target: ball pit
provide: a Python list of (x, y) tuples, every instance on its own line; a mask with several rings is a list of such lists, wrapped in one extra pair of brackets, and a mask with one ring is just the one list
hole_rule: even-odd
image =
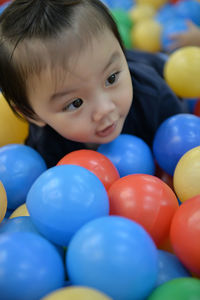
[[(66, 199), (68, 195), (74, 194), (74, 201), (79, 206), (89, 203), (89, 193), (79, 190), (80, 186), (77, 182), (69, 192), (64, 192), (63, 201), (59, 198), (63, 191), (55, 188), (45, 195), (41, 202), (40, 193), (38, 189), (34, 196), (36, 204), (29, 208), (34, 213), (30, 215), (25, 203), (17, 202), (14, 206), (9, 204), (8, 209), (5, 188), (0, 184), (0, 256), (5, 258), (0, 262), (0, 269), (5, 271), (3, 276), (0, 271), (0, 297), (4, 300), (66, 300), (93, 300), (130, 299), (138, 299), (138, 295), (148, 300), (183, 300), (198, 299), (200, 294), (200, 281), (199, 264), (200, 258), (198, 225), (199, 221), (199, 181), (200, 177), (199, 159), (200, 147), (195, 147), (181, 156), (176, 166), (175, 172), (166, 173), (164, 169), (155, 170), (154, 158), (151, 154), (146, 156), (139, 150), (140, 160), (135, 157), (137, 141), (133, 141), (134, 151), (126, 145), (121, 153), (127, 150), (132, 151), (132, 163), (126, 152), (120, 164), (121, 178), (133, 172), (133, 162), (135, 167), (147, 165), (151, 167), (139, 171), (134, 169), (134, 173), (143, 172), (155, 175), (174, 189), (179, 198), (180, 208), (176, 205), (175, 212), (169, 222), (163, 238), (157, 240), (159, 231), (163, 231), (164, 221), (168, 210), (169, 198), (162, 198), (163, 202), (156, 198), (161, 190), (162, 184), (153, 190), (146, 191), (146, 198), (134, 197), (135, 209), (138, 219), (144, 220), (149, 227), (149, 234), (155, 230), (154, 235), (158, 234), (155, 240), (158, 246), (158, 251), (152, 241), (150, 235), (145, 231), (142, 240), (142, 233), (137, 226), (131, 229), (126, 222), (131, 220), (125, 219), (125, 224), (110, 221), (109, 230), (107, 220), (113, 217), (107, 208), (105, 217), (93, 216), (91, 220), (86, 220), (91, 210), (90, 206), (81, 211), (75, 208), (66, 214), (68, 206)], [(170, 19), (174, 19), (173, 26), (177, 28), (177, 15), (193, 20), (197, 25), (200, 19), (198, 10), (190, 10), (191, 6), (197, 5), (197, 1), (169, 0), (102, 0), (111, 10), (116, 19), (119, 31), (126, 48), (136, 48), (146, 51), (153, 52), (162, 51), (161, 33)], [(166, 68), (165, 79), (176, 94), (192, 103), (192, 98), (196, 98), (196, 104), (190, 112), (200, 117), (199, 90), (199, 52), (193, 48), (188, 51), (181, 49), (181, 54), (172, 61), (173, 54), (158, 53), (166, 59)], [(0, 147), (15, 143), (23, 144), (28, 132), (28, 125), (25, 120), (17, 118), (0, 94), (0, 142)], [(131, 202), (128, 196), (130, 192), (129, 183), (123, 179), (127, 188), (121, 192), (117, 189), (113, 191), (119, 199), (124, 197), (124, 207), (115, 205), (120, 210), (124, 209), (127, 214), (131, 214)], [(61, 240), (59, 232), (62, 228), (68, 235), (66, 245), (71, 244), (70, 259), (67, 247), (55, 246), (53, 241)], [(103, 176), (105, 181), (103, 186), (108, 190), (121, 179), (114, 176), (112, 183), (110, 172), (106, 171)], [(173, 146), (164, 139), (156, 144), (160, 150), (168, 151), (177, 150), (178, 146)], [(34, 217), (39, 228), (44, 220), (47, 231), (52, 234), (42, 237), (33, 224)], [(178, 138), (182, 140), (184, 149), (191, 145), (186, 136), (187, 129), (183, 129)], [(84, 283), (86, 279), (96, 287), (81, 286), (77, 285), (77, 279)], [(97, 161), (92, 173), (103, 167), (102, 161)], [(0, 15), (7, 5), (6, 1), (0, 0)], [(24, 187), (22, 183), (12, 196), (16, 198)], [(77, 228), (77, 218), (85, 221), (82, 227)], [(14, 164), (10, 164), (6, 170), (14, 172)], [(99, 202), (101, 197), (96, 190), (94, 198)], [(81, 166), (85, 168), (87, 164), (87, 159), (83, 158)], [(57, 178), (53, 175), (50, 181), (56, 185)], [(170, 165), (171, 157), (164, 160), (166, 165)], [(145, 184), (141, 184), (137, 190), (137, 194), (140, 189), (145, 189)], [(71, 278), (73, 282), (69, 281), (68, 274), (68, 267)], [(98, 278), (95, 283), (95, 274), (100, 274)], [(107, 203), (109, 208), (108, 196), (105, 192)], [(76, 164), (69, 156), (70, 163)], [(118, 150), (123, 148), (123, 140)], [(46, 189), (50, 188), (46, 179)], [(158, 205), (163, 206), (160, 213)], [(169, 227), (171, 227), (170, 238), (169, 242)], [(135, 26), (141, 22), (140, 28)], [(60, 204), (60, 212), (56, 211)], [(66, 251), (66, 258), (62, 257)], [(157, 200), (158, 207), (154, 205)], [(63, 181), (63, 186), (68, 184)], [(93, 157), (88, 155), (89, 159)]]

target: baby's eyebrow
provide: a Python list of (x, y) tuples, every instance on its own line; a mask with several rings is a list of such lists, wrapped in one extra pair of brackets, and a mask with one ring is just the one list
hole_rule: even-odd
[(71, 89), (69, 90), (65, 90), (60, 92), (54, 93), (56, 94), (51, 95), (50, 100), (50, 102), (55, 102), (53, 101), (57, 100), (62, 97), (72, 93), (76, 92), (76, 89)]
[(111, 57), (110, 57), (108, 62), (104, 68), (103, 71), (104, 73), (110, 66), (111, 65), (120, 58), (120, 53), (118, 51), (114, 51), (116, 52), (112, 53)]

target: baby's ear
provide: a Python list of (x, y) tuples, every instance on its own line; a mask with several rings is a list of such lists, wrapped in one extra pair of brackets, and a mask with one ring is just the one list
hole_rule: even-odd
[(27, 121), (28, 120), (31, 124), (32, 123), (40, 127), (44, 127), (46, 124), (43, 120), (39, 119), (36, 115), (35, 119), (29, 117), (25, 117)]
[(34, 124), (40, 127), (42, 127), (46, 125), (46, 123), (42, 120), (35, 114), (33, 118), (29, 117), (28, 117), (21, 112), (19, 108), (15, 105), (14, 104), (13, 108), (20, 116), (29, 122)]

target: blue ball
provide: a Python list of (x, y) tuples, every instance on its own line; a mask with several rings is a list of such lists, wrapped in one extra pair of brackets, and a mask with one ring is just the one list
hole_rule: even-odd
[(174, 5), (168, 4), (166, 5), (164, 5), (157, 13), (155, 17), (155, 20), (161, 24), (162, 25), (166, 25), (164, 24), (170, 21), (173, 20), (177, 17), (176, 9), (175, 11)]
[(121, 9), (127, 11), (131, 9), (134, 5), (134, 0), (102, 0), (103, 3), (107, 6), (108, 6), (109, 9)]
[(19, 144), (9, 144), (11, 145), (4, 146), (0, 148), (0, 180), (3, 184), (7, 193), (8, 209), (14, 209), (16, 208), (25, 202), (27, 194), (31, 186), (38, 176), (46, 170), (46, 166), (45, 162), (38, 152), (28, 146)]
[(169, 51), (170, 48), (169, 48), (174, 42), (174, 41), (170, 39), (170, 35), (185, 32), (188, 30), (188, 27), (186, 23), (186, 20), (179, 18), (175, 18), (170, 21), (166, 23), (163, 25), (163, 29), (161, 35), (161, 39), (162, 49), (165, 51)]
[(60, 288), (64, 285), (65, 273), (64, 265), (61, 258), (54, 245), (39, 235), (33, 233), (21, 232), (14, 232), (16, 233), (2, 234), (0, 236), (0, 253), (1, 261), (0, 284), (0, 294), (2, 300), (38, 300), (56, 289)]
[(155, 166), (153, 156), (150, 147), (140, 138), (132, 135), (124, 134), (120, 134), (116, 139), (109, 143), (103, 144), (98, 148), (98, 152), (102, 153), (110, 159), (117, 169), (121, 177), (132, 174), (141, 173), (152, 175), (154, 175), (155, 170)]
[(189, 273), (177, 257), (173, 254), (163, 250), (158, 250), (158, 262), (159, 268), (158, 275), (157, 279), (156, 286), (157, 287), (162, 284), (168, 281), (176, 278), (185, 277), (191, 277), (190, 273)]
[(180, 1), (175, 5), (175, 11), (176, 9), (177, 16), (179, 16), (185, 19), (188, 19), (192, 21), (197, 25), (200, 25), (200, 3), (196, 0), (184, 0)]
[(17, 232), (30, 232), (39, 234), (39, 233), (29, 216), (24, 216), (22, 217), (17, 217), (10, 219), (6, 220), (6, 222), (0, 224), (0, 234), (4, 233)]
[(46, 238), (55, 243), (63, 246), (67, 246), (69, 241), (74, 233), (85, 223), (95, 218), (108, 215), (109, 211), (109, 203), (107, 193), (101, 181), (91, 172), (83, 167), (72, 165), (63, 165), (61, 166), (56, 166), (43, 173), (35, 182), (31, 188), (27, 196), (27, 200), (26, 204), (32, 220), (39, 232), (41, 232)]
[(123, 217), (109, 216), (97, 219), (90, 222), (85, 225), (75, 234), (70, 243), (66, 255), (66, 266), (70, 281), (75, 285), (82, 285), (97, 289), (103, 292), (115, 300), (130, 299), (134, 300), (139, 299), (145, 299), (153, 289), (155, 285), (158, 273), (158, 260), (156, 247), (149, 235), (139, 224)]
[(156, 133), (154, 138), (153, 145), (153, 152), (156, 160), (159, 166), (168, 174), (173, 176), (174, 171), (177, 164), (180, 158), (188, 151), (195, 147), (200, 146), (200, 118), (194, 115), (190, 114), (178, 114), (167, 119), (161, 124)]
[(8, 5), (12, 2), (11, 1), (7, 1), (9, 2), (6, 2), (0, 5), (0, 16), (7, 7), (8, 6), (10, 6)]

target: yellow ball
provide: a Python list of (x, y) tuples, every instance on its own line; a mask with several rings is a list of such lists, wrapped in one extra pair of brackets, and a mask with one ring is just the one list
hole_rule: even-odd
[(160, 40), (161, 32), (161, 25), (157, 22), (152, 19), (146, 19), (136, 23), (133, 27), (131, 31), (131, 36), (132, 44), (133, 44), (135, 48), (145, 51), (152, 52), (157, 52), (161, 50), (161, 44)]
[(145, 19), (153, 18), (155, 16), (156, 12), (156, 11), (152, 6), (145, 4), (143, 5), (136, 5), (129, 11), (129, 15), (134, 24)]
[(24, 143), (25, 138), (27, 137), (28, 131), (28, 122), (17, 117), (10, 108), (2, 94), (0, 92), (0, 147), (8, 144), (15, 143)]
[(168, 0), (136, 0), (136, 3), (139, 4), (147, 4), (152, 6), (156, 9), (158, 9), (162, 7), (162, 6), (168, 2)]
[(194, 196), (200, 194), (200, 146), (199, 146), (190, 150), (183, 155), (179, 161), (175, 169), (173, 180), (174, 184), (174, 189), (177, 195), (181, 202), (183, 202), (188, 199), (189, 199)]
[(89, 288), (81, 287), (77, 287), (73, 286), (75, 287), (70, 287), (59, 289), (43, 298), (40, 300), (111, 300), (111, 298), (100, 292), (96, 290)]
[(1, 223), (5, 216), (7, 209), (7, 197), (5, 189), (1, 181), (0, 182), (0, 223)]
[(28, 211), (25, 203), (21, 205), (13, 211), (14, 212), (10, 215), (9, 219), (10, 219), (17, 217), (24, 216), (28, 216), (30, 215)]
[(179, 97), (188, 98), (196, 98), (200, 97), (200, 47), (188, 46), (190, 47), (184, 47), (177, 50), (172, 54), (170, 56), (164, 67), (164, 76), (166, 81), (171, 88)]

